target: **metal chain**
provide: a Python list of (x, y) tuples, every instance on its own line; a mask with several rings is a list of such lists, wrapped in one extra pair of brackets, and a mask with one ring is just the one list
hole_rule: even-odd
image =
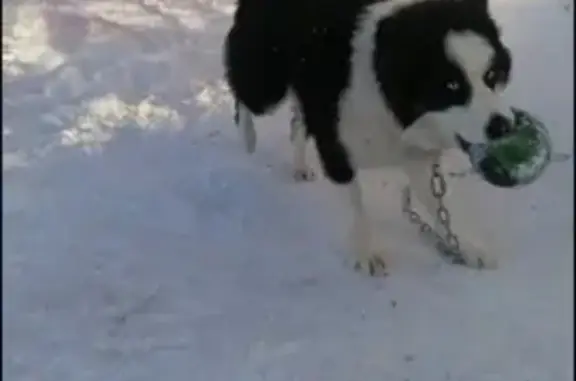
[(403, 191), (402, 211), (408, 218), (411, 223), (418, 226), (421, 234), (424, 238), (431, 241), (442, 257), (455, 264), (465, 264), (464, 257), (460, 249), (460, 244), (458, 238), (453, 232), (451, 226), (451, 216), (443, 201), (447, 188), (445, 178), (441, 171), (440, 164), (436, 161), (432, 166), (432, 173), (430, 185), (432, 194), (438, 203), (436, 215), (437, 220), (442, 226), (445, 231), (444, 237), (434, 230), (431, 225), (425, 222), (420, 215), (413, 209), (410, 189), (407, 185)]
[[(446, 193), (447, 187), (445, 178), (441, 171), (440, 164), (436, 161), (432, 166), (432, 174), (430, 184), (431, 191), (438, 204), (436, 215), (437, 220), (443, 228), (445, 235), (443, 236), (434, 230), (431, 225), (424, 221), (420, 215), (413, 209), (410, 189), (407, 185), (403, 190), (403, 194), (402, 211), (407, 217), (411, 223), (419, 227), (419, 232), (426, 239), (431, 241), (442, 257), (455, 264), (465, 264), (464, 257), (460, 249), (460, 244), (458, 238), (453, 232), (451, 228), (451, 216), (448, 210), (444, 204), (444, 197)], [(551, 162), (563, 162), (569, 160), (572, 155), (559, 153), (554, 153)], [(462, 178), (475, 173), (470, 169), (465, 171), (448, 173), (448, 176), (452, 178)]]

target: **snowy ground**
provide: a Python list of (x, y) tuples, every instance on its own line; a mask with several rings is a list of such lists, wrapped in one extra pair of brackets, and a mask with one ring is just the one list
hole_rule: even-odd
[[(540, 182), (521, 191), (505, 192), (465, 179), (456, 184), (463, 198), (488, 205), (484, 224), (498, 230), (510, 246), (497, 271), (478, 272), (445, 264), (426, 247), (399, 213), (399, 184), (381, 185), (395, 174), (378, 174), (370, 188), (372, 210), (381, 223), (383, 240), (394, 248), (389, 278), (363, 278), (344, 265), (343, 206), (325, 180), (310, 184), (294, 184), (290, 178), (290, 154), (286, 110), (258, 122), (260, 141), (255, 157), (244, 155), (231, 120), (230, 100), (221, 80), (221, 40), (230, 20), (231, 4), (212, 0), (167, 0), (162, 3), (131, 0), (51, 1), (13, 0), (3, 2), (3, 324), (3, 375), (7, 381), (255, 381), (259, 380), (348, 381), (567, 381), (573, 379), (573, 160), (552, 166)], [(493, 6), (516, 58), (516, 77), (509, 94), (517, 103), (541, 115), (551, 127), (558, 152), (573, 152), (573, 11), (568, 0), (494, 0)]]

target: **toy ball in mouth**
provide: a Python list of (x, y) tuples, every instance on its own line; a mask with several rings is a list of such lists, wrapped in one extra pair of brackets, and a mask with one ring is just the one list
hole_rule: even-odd
[(512, 110), (514, 117), (512, 131), (502, 138), (486, 143), (477, 144), (473, 143), (466, 143), (466, 150), (475, 171), (487, 182), (497, 187), (510, 188), (525, 186), (533, 183), (541, 176), (551, 161), (552, 151), (552, 144), (548, 131), (542, 122), (526, 111), (514, 108)]

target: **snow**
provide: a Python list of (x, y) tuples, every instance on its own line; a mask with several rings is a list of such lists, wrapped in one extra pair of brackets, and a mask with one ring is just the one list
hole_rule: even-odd
[[(223, 380), (560, 381), (573, 380), (573, 160), (553, 165), (538, 183), (517, 191), (502, 191), (470, 179), (456, 180), (454, 195), (484, 206), (483, 225), (497, 230), (510, 247), (501, 257), (499, 270), (481, 272), (445, 264), (419, 238), (400, 213), (400, 186), (394, 174), (367, 174), (370, 208), (378, 220), (382, 239), (394, 253), (389, 276), (383, 279), (364, 278), (345, 265), (343, 204), (326, 180), (297, 185), (290, 178), (289, 114), (285, 108), (274, 116), (258, 120), (259, 144), (254, 156), (245, 155), (232, 122), (231, 103), (222, 80), (221, 43), (233, 9), (229, 0), (114, 1), (110, 0), (70, 1), (11, 0), (3, 2), (3, 334), (3, 375), (7, 381), (92, 381)], [(515, 79), (509, 97), (547, 122), (558, 152), (573, 151), (573, 10), (570, 1), (494, 0), (492, 5), (515, 56)]]

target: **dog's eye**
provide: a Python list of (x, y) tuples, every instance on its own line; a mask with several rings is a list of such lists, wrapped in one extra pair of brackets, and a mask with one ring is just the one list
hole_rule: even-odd
[(490, 69), (484, 73), (484, 81), (489, 88), (491, 89), (495, 89), (497, 84), (502, 81), (503, 73), (500, 71), (498, 71), (494, 69)]
[(491, 82), (495, 82), (495, 81), (497, 74), (495, 70), (491, 69), (486, 72), (485, 77), (486, 81)]
[(446, 88), (452, 91), (456, 91), (460, 89), (461, 86), (460, 85), (457, 81), (450, 81), (446, 83)]

